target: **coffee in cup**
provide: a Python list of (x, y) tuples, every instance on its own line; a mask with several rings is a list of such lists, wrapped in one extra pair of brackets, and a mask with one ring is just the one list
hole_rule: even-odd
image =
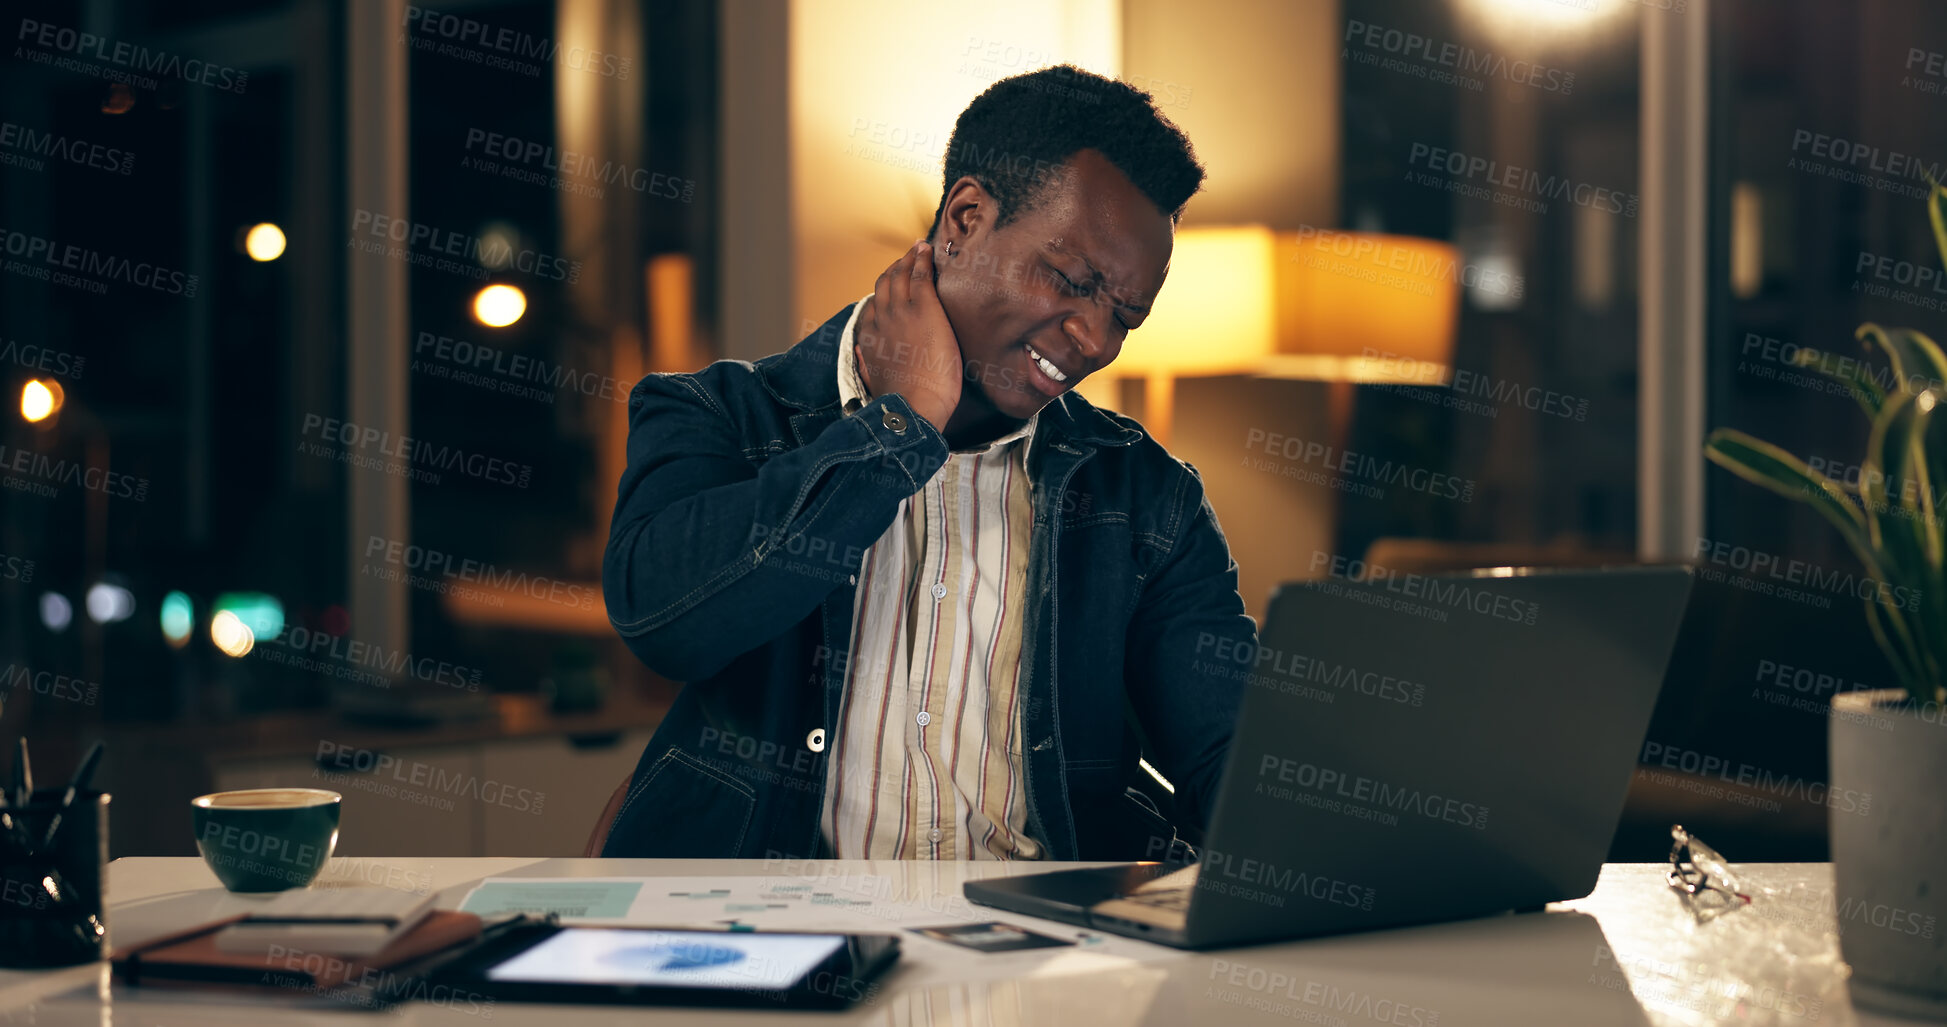
[(206, 863), (228, 890), (235, 892), (267, 892), (306, 887), (318, 875), (336, 846), (342, 797), (338, 792), (308, 788), (262, 788), (213, 793), (192, 799), (192, 817), (197, 845)]

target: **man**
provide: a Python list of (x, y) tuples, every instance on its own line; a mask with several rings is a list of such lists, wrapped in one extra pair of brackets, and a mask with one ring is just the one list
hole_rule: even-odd
[[(753, 363), (721, 361), (696, 374), (649, 375), (632, 392), (628, 456), (603, 567), (606, 608), (623, 640), (653, 671), (686, 684), (617, 800), (604, 856), (1133, 859), (1172, 856), (1208, 819), (1241, 691), (1214, 653), (1253, 652), (1255, 630), (1236, 591), (1236, 569), (1197, 476), (1125, 417), (1095, 408), (1070, 390), (1113, 360), (1163, 287), (1177, 217), (1204, 177), (1187, 138), (1137, 89), (1064, 65), (995, 82), (959, 116), (944, 164), (944, 189), (932, 232), (881, 273), (872, 291), (789, 350)], [(1174, 787), (1173, 796), (1140, 767), (1142, 756)]]

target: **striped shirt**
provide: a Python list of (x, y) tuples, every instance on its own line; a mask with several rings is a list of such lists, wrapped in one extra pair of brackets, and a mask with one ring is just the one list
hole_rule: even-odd
[[(835, 858), (916, 859), (1030, 859), (1042, 856), (1042, 846), (1028, 835), (1021, 751), (1020, 665), (1032, 507), (1025, 468), (1035, 417), (1019, 429), (989, 444), (953, 453), (921, 490), (903, 501), (893, 522), (865, 555), (858, 578), (844, 696), (826, 786), (821, 831)], [(861, 299), (841, 335), (837, 365), (840, 398), (848, 416), (867, 399), (853, 343)]]

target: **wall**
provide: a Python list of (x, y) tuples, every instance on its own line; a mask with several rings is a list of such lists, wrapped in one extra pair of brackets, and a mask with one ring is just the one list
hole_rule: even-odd
[(941, 164), (954, 121), (970, 101), (996, 79), (1067, 61), (1111, 77), (1119, 70), (1121, 5), (1114, 0), (988, 0), (978, 5), (890, 4), (869, 0), (799, 0), (792, 4), (790, 31), (792, 244), (795, 251), (794, 300), (801, 327), (786, 345), (870, 290), (879, 273), (928, 229), (943, 188)]
[[(1341, 21), (1339, 0), (1124, 0), (1124, 75), (1157, 95), (1160, 108), (1186, 131), (1208, 171), (1205, 188), (1186, 208), (1183, 225), (1262, 223), (1279, 230), (1339, 226)], [(1272, 589), (1281, 582), (1310, 577), (1314, 553), (1331, 553), (1338, 506), (1334, 490), (1287, 475), (1318, 469), (1262, 451), (1272, 435), (1324, 441), (1331, 437), (1327, 386), (1315, 382), (1216, 378), (1178, 381), (1171, 451), (1198, 467), (1240, 570), (1240, 591), (1252, 615), (1261, 617)], [(1256, 448), (1246, 447), (1254, 429), (1264, 433)]]

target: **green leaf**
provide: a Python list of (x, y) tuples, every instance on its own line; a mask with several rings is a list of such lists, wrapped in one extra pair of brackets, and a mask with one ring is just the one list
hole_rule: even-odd
[(1929, 216), (1936, 242), (1944, 267), (1947, 267), (1947, 188), (1930, 179), (1931, 189), (1927, 204)]
[(1867, 598), (1864, 602), (1869, 628), (1876, 642), (1889, 661), (1902, 684), (1909, 693), (1917, 697), (1923, 694), (1924, 679), (1915, 668), (1915, 655), (1893, 642), (1882, 623), (1884, 611), (1877, 599)]
[[(1927, 426), (1935, 403), (1934, 394), (1900, 392), (1891, 397), (1870, 432), (1859, 485), (1861, 504), (1867, 516), (1871, 543), (1880, 556), (1880, 581), (1889, 589), (1904, 585), (1925, 599), (1938, 579), (1940, 542), (1936, 525), (1921, 516), (1913, 486), (1926, 475), (1915, 471), (1916, 442)], [(1894, 636), (1903, 640), (1919, 672), (1938, 678), (1941, 667), (1934, 647), (1947, 633), (1947, 607), (1937, 601), (1916, 612), (1897, 601), (1898, 591), (1891, 593), (1900, 611), (1887, 614)], [(1888, 596), (1878, 593), (1867, 601), (1883, 603)], [(1889, 486), (1899, 489), (1897, 497), (1889, 495)]]
[(1929, 388), (1947, 387), (1947, 355), (1927, 336), (1915, 330), (1902, 328), (1887, 329), (1870, 322), (1860, 326), (1855, 333), (1856, 338), (1871, 345), (1876, 344), (1888, 354), (1902, 391), (1917, 392)]
[(1721, 428), (1715, 430), (1706, 438), (1705, 451), (1707, 458), (1745, 479), (1789, 498), (1809, 503), (1832, 523), (1863, 561), (1869, 564), (1877, 563), (1866, 535), (1868, 529), (1866, 517), (1841, 486), (1782, 449), (1737, 430)]

